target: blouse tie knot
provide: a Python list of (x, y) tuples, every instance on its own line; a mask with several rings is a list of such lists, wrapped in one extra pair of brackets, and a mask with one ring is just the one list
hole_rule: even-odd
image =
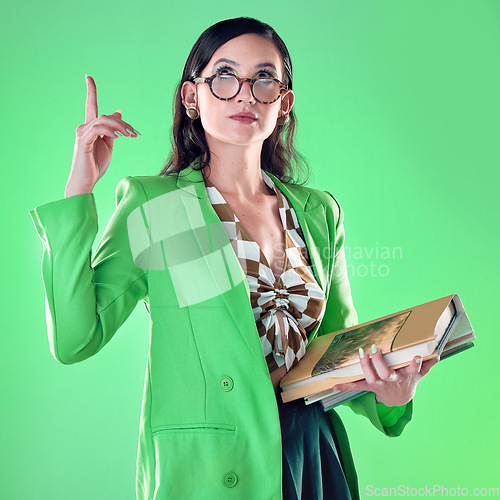
[(275, 302), (278, 309), (284, 310), (289, 308), (289, 298), (288, 300), (289, 292), (281, 281), (275, 283), (275, 290), (274, 288), (275, 296)]

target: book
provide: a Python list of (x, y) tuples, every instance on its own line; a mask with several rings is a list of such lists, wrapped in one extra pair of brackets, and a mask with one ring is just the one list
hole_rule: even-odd
[(320, 401), (325, 411), (348, 400), (361, 395), (367, 391), (333, 391), (335, 384), (353, 382), (364, 378), (358, 355), (359, 348), (363, 348), (366, 352), (370, 352), (373, 343), (382, 351), (383, 358), (390, 368), (396, 369), (409, 365), (417, 354), (425, 360), (439, 356), (443, 359), (472, 347), (476, 338), (470, 322), (458, 294), (454, 294), (315, 338), (310, 343), (303, 358), (282, 379), (280, 383), (282, 390), (281, 396), (284, 403), (303, 397), (307, 405)]

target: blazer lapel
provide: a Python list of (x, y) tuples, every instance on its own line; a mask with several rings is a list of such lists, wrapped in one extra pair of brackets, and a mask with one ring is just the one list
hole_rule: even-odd
[[(231, 295), (231, 300), (220, 285), (220, 270), (220, 266), (207, 260), (213, 280), (214, 286), (218, 286), (222, 298), (237, 327), (243, 335), (251, 351), (261, 359), (262, 355), (260, 348), (255, 351), (256, 343), (251, 341), (245, 334), (243, 316), (242, 311), (246, 308), (252, 313), (249, 299), (250, 292), (247, 280), (240, 265), (218, 216), (213, 207), (208, 196), (202, 174), (200, 170), (196, 170), (190, 166), (179, 173), (177, 180), (177, 187), (197, 197), (204, 219), (206, 227), (206, 233), (198, 230), (194, 233), (201, 249), (206, 248), (208, 241), (212, 251), (221, 250), (226, 264), (227, 273), (233, 287), (239, 285), (242, 280), (246, 290), (246, 294), (240, 293)], [(307, 245), (315, 278), (325, 293), (331, 264), (330, 238), (324, 206), (320, 204), (310, 206), (308, 202), (310, 195), (306, 189), (284, 184), (275, 176), (266, 171), (294, 208)]]
[[(179, 174), (177, 182), (177, 187), (197, 197), (205, 222), (205, 232), (195, 231), (196, 238), (205, 255), (210, 252), (206, 252), (207, 238), (210, 242), (210, 249), (214, 254), (219, 248), (226, 268), (221, 268), (220, 261), (207, 261), (212, 278), (211, 285), (217, 288), (218, 296), (222, 299), (234, 322), (236, 328), (240, 333), (257, 363), (266, 372), (267, 366), (264, 359), (250, 301), (250, 290), (246, 277), (236, 256), (222, 224), (209, 199), (201, 171), (188, 167)], [(232, 286), (225, 289), (225, 282), (221, 287), (220, 282), (229, 278)], [(255, 328), (255, 335), (248, 335), (248, 326)]]
[[(179, 174), (177, 181), (177, 187), (190, 195), (186, 200), (197, 197), (197, 205), (201, 210), (202, 222), (193, 213), (192, 207), (186, 206), (186, 213), (189, 218), (201, 251), (204, 256), (212, 278), (211, 284), (216, 286), (218, 294), (222, 295), (243, 281), (249, 298), (250, 294), (248, 283), (234, 252), (223, 226), (208, 197), (201, 171), (188, 167)], [(220, 258), (213, 258), (209, 257), (220, 251)], [(221, 274), (221, 262), (224, 270)]]
[[(286, 196), (293, 207), (304, 236), (309, 253), (313, 272), (317, 281), (327, 297), (333, 261), (333, 256), (330, 245), (330, 242), (334, 240), (335, 235), (330, 235), (326, 218), (325, 206), (320, 203), (316, 205), (309, 203), (310, 194), (308, 190), (292, 184), (284, 184), (277, 177), (267, 171), (266, 173), (270, 176), (282, 193)], [(308, 344), (318, 335), (321, 322), (309, 333), (308, 340)]]
[[(331, 237), (329, 233), (324, 205), (320, 204), (310, 206), (308, 202), (310, 194), (306, 189), (283, 183), (274, 175), (266, 171), (276, 185), (292, 204), (305, 238), (310, 256), (313, 270), (315, 277), (322, 289), (326, 291), (331, 262), (331, 250), (330, 245)], [(176, 187), (192, 192), (193, 185), (200, 203), (206, 222), (219, 233), (223, 228), (218, 217), (209, 200), (201, 171), (188, 167), (179, 174)]]
[(267, 175), (269, 175), (283, 194), (287, 197), (293, 207), (305, 238), (310, 257), (313, 270), (315, 277), (322, 289), (326, 292), (331, 262), (330, 235), (326, 219), (325, 207), (321, 204), (313, 205), (309, 204), (310, 193), (305, 189), (288, 184), (284, 184), (274, 175), (266, 171)]

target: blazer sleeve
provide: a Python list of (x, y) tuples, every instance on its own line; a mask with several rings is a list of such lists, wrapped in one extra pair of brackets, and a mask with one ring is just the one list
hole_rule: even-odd
[(140, 182), (130, 176), (119, 181), (116, 190), (116, 209), (108, 224), (92, 259), (92, 246), (98, 230), (98, 220), (95, 201), (93, 193), (72, 196), (36, 207), (29, 212), (43, 247), (41, 272), (45, 293), (45, 311), (50, 350), (55, 359), (63, 364), (71, 364), (85, 360), (100, 351), (110, 340), (134, 309), (138, 301), (144, 298), (148, 293), (147, 270), (136, 267), (132, 254), (127, 227), (127, 219), (130, 213), (147, 200)]
[[(329, 192), (325, 191), (331, 198), (329, 222), (334, 228), (334, 240), (331, 244), (333, 253), (333, 263), (329, 290), (324, 318), (318, 331), (318, 335), (322, 335), (358, 324), (357, 313), (353, 303), (350, 285), (348, 278), (344, 247), (345, 234), (344, 225), (344, 213), (337, 199)], [(401, 406), (393, 407), (388, 407), (381, 403), (376, 403), (374, 392), (370, 392), (344, 403), (356, 413), (367, 417), (375, 427), (388, 436), (399, 436), (412, 417), (413, 401)]]

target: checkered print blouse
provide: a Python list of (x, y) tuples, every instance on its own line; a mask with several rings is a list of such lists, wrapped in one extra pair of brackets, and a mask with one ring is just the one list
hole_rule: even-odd
[[(246, 230), (218, 190), (209, 180), (205, 179), (208, 197), (221, 221), (249, 284), (251, 304), (262, 346), (270, 372), (285, 364), (288, 371), (305, 353), (308, 335), (322, 318), (325, 311), (325, 294), (314, 277), (306, 245), (294, 209), (283, 194), (278, 190), (270, 177), (261, 169), (263, 180), (278, 195), (279, 212), (285, 233), (286, 248), (283, 269), (278, 281), (259, 246)], [(279, 322), (276, 314), (277, 310), (282, 310), (285, 342), (283, 346)]]

